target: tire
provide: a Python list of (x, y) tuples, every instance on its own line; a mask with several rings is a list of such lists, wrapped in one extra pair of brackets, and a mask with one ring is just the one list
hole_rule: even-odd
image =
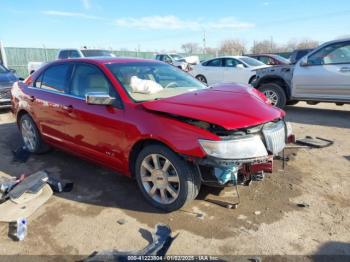
[(196, 79), (205, 84), (207, 84), (207, 79), (202, 75), (198, 75), (197, 74)]
[(44, 143), (41, 137), (41, 135), (35, 123), (31, 117), (27, 114), (25, 114), (20, 118), (19, 125), (21, 136), (22, 136), (22, 140), (27, 150), (32, 153), (38, 154), (47, 152), (50, 149), (49, 146)]
[[(163, 210), (169, 212), (177, 210), (197, 197), (201, 183), (200, 177), (192, 166), (179, 156), (168, 148), (162, 145), (150, 145), (142, 149), (137, 158), (135, 166), (135, 174), (138, 185), (143, 195), (149, 203), (155, 207)], [(168, 159), (167, 169), (166, 172), (160, 170), (161, 167), (163, 169), (166, 163)], [(158, 169), (153, 159), (156, 158), (158, 163)], [(168, 189), (169, 185), (172, 192), (171, 194)], [(171, 181), (167, 180), (171, 177)], [(161, 191), (165, 192), (162, 195)]]
[(271, 101), (273, 105), (280, 108), (284, 108), (286, 104), (287, 100), (285, 92), (282, 87), (277, 84), (273, 83), (266, 83), (268, 84), (263, 84), (259, 87), (259, 91), (260, 91)]

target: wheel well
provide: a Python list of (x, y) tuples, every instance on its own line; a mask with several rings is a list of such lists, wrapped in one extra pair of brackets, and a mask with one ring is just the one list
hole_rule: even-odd
[(199, 74), (195, 76), (196, 79), (200, 76), (204, 78), (206, 80), (207, 80), (205, 76), (201, 74)]
[(158, 140), (152, 139), (145, 139), (139, 141), (135, 144), (133, 146), (129, 154), (129, 169), (132, 176), (133, 178), (135, 175), (135, 168), (134, 163), (135, 163), (138, 156), (142, 149), (150, 145), (162, 145), (168, 148), (170, 148), (165, 144), (163, 143)]
[(30, 114), (25, 110), (24, 109), (20, 110), (17, 114), (17, 117), (16, 122), (17, 120), (17, 125), (19, 125), (19, 122), (23, 115), (28, 114)]
[(249, 79), (248, 84), (250, 84), (255, 77), (256, 79), (256, 75), (254, 75)]
[(277, 77), (269, 76), (271, 77), (267, 77), (260, 79), (257, 89), (258, 89), (264, 84), (273, 83), (279, 85), (284, 91), (288, 99), (290, 98), (290, 93), (289, 86), (283, 78), (279, 77), (275, 76)]

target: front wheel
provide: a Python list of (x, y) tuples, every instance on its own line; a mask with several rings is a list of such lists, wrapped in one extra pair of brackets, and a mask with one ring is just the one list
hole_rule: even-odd
[(188, 163), (175, 153), (163, 145), (150, 145), (143, 149), (138, 156), (136, 163), (136, 171), (135, 173), (137, 182), (140, 189), (145, 198), (154, 206), (168, 212), (175, 211), (194, 199), (195, 199), (199, 191), (200, 185), (200, 181), (199, 176), (195, 173), (195, 169)]
[(281, 108), (285, 107), (287, 100), (285, 92), (282, 87), (277, 84), (273, 83), (266, 83), (268, 84), (264, 84), (259, 87), (259, 91), (260, 91), (268, 98), (272, 105)]

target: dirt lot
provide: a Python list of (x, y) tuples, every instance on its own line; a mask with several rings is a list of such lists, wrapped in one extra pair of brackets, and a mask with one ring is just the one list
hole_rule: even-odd
[[(149, 242), (149, 235), (144, 230), (152, 230), (158, 222), (168, 223), (178, 236), (167, 254), (257, 255), (290, 254), (346, 254), (350, 254), (350, 105), (339, 107), (329, 104), (310, 106), (300, 102), (300, 105), (287, 108), (288, 120), (292, 122), (294, 131), (298, 138), (307, 135), (319, 136), (334, 140), (335, 144), (329, 148), (319, 149), (300, 149), (288, 164), (285, 171), (281, 171), (280, 162), (276, 165), (274, 173), (270, 175), (262, 182), (255, 182), (249, 187), (240, 187), (241, 205), (236, 210), (228, 210), (205, 201), (204, 198), (231, 199), (232, 189), (220, 191), (210, 188), (202, 188), (200, 195), (193, 203), (179, 211), (169, 214), (163, 214), (149, 206), (141, 196), (134, 181), (60, 151), (54, 151), (44, 155), (32, 156), (26, 164), (13, 163), (11, 152), (19, 143), (19, 134), (11, 114), (4, 112), (0, 113), (0, 171), (13, 176), (45, 169), (57, 177), (71, 179), (76, 183), (73, 192), (55, 195), (29, 219), (28, 237), (20, 243), (8, 239), (8, 224), (0, 224), (0, 254), (74, 254), (87, 255), (97, 250), (133, 250), (142, 248)], [(307, 203), (309, 207), (298, 207), (297, 203)], [(116, 222), (123, 218), (126, 223), (121, 225)]]

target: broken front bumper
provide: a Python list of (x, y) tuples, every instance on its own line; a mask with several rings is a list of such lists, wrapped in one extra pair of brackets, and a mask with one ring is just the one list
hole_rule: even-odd
[(284, 150), (286, 143), (294, 141), (294, 137), (290, 125), (286, 124), (282, 119), (281, 121), (268, 123), (264, 125), (258, 133), (255, 133), (255, 136), (260, 136), (266, 149), (266, 154), (260, 157), (240, 159), (226, 159), (209, 156), (203, 159), (199, 159), (196, 164), (199, 173), (200, 173), (203, 183), (211, 185), (215, 184), (224, 185), (230, 183), (243, 183), (249, 180), (251, 180), (258, 176), (263, 176), (264, 172), (268, 173), (272, 173), (273, 167), (273, 157), (277, 155)]

